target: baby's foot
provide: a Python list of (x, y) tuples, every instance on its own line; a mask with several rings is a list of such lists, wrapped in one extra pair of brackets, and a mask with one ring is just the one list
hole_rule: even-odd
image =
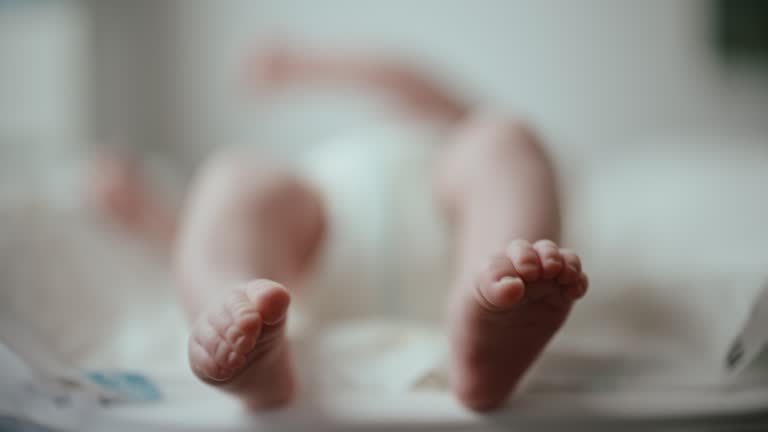
[(287, 346), (284, 336), (285, 318), (290, 300), (289, 292), (281, 285), (268, 280), (259, 280), (237, 287), (202, 313), (193, 326), (189, 342), (189, 359), (192, 370), (202, 381), (239, 396), (252, 410), (284, 404), (290, 400), (293, 394), (293, 378)]
[(574, 301), (584, 295), (588, 284), (586, 275), (582, 271), (579, 257), (571, 251), (559, 248), (553, 241), (541, 240), (532, 245), (526, 240), (515, 240), (504, 253), (491, 258), (487, 267), (479, 273), (473, 285), (459, 287), (453, 304), (452, 333), (453, 362), (452, 373), (452, 386), (460, 400), (468, 407), (478, 410), (492, 409), (502, 404), (551, 338), (564, 322)]

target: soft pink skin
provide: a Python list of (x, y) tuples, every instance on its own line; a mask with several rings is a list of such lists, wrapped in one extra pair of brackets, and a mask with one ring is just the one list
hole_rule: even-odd
[(105, 152), (95, 162), (91, 182), (91, 194), (98, 211), (106, 216), (114, 223), (136, 237), (140, 238), (166, 254), (175, 234), (176, 215), (158, 197), (149, 190), (142, 168), (138, 162), (130, 157), (116, 152)]
[[(501, 406), (565, 320), (574, 301), (585, 294), (588, 283), (576, 253), (558, 246), (561, 226), (554, 170), (540, 142), (530, 128), (516, 120), (484, 114), (471, 114), (466, 105), (407, 68), (346, 56), (305, 56), (283, 50), (268, 53), (251, 63), (259, 86), (282, 87), (310, 81), (334, 84), (352, 84), (392, 94), (402, 110), (449, 126), (452, 138), (434, 172), (435, 193), (454, 229), (459, 245), (448, 319), (452, 345), (451, 381), (454, 393), (467, 408), (482, 411)], [(193, 321), (189, 349), (191, 369), (204, 381), (238, 397), (251, 409), (265, 409), (288, 403), (295, 393), (287, 340), (282, 332), (291, 294), (277, 280), (289, 286), (298, 285), (322, 242), (327, 223), (321, 195), (303, 181), (262, 158), (229, 153), (213, 158), (202, 170), (181, 215), (175, 246), (175, 260), (182, 302)]]
[(557, 246), (561, 230), (559, 204), (554, 171), (543, 147), (531, 129), (518, 121), (489, 115), (474, 115), (458, 127), (453, 145), (446, 153), (437, 173), (437, 191), (454, 223), (459, 244), (457, 270), (448, 320), (452, 344), (451, 382), (455, 394), (466, 406), (475, 410), (488, 410), (499, 407), (515, 389), (521, 378), (566, 319), (573, 301), (585, 294), (587, 283), (578, 255)]
[(287, 344), (284, 335), (285, 320), (290, 300), (289, 292), (280, 285), (268, 280), (258, 280), (232, 288), (220, 301), (212, 302), (209, 309), (199, 314), (190, 336), (189, 347), (189, 360), (193, 371), (201, 380), (237, 395), (251, 408), (256, 409), (279, 406), (289, 401), (293, 395), (294, 387)]
[(487, 268), (479, 272), (471, 289), (458, 288), (452, 308), (452, 346), (453, 350), (452, 381), (454, 392), (466, 406), (481, 411), (493, 409), (502, 404), (565, 320), (574, 301), (585, 294), (588, 283), (576, 255), (548, 240), (541, 240), (531, 245), (527, 240), (515, 240), (505, 252), (492, 258)]
[[(191, 193), (181, 223), (176, 248), (176, 266), (182, 302), (193, 321), (190, 339), (190, 363), (193, 370), (203, 381), (239, 397), (249, 409), (257, 410), (281, 406), (294, 397), (294, 380), (284, 328), (290, 297), (289, 291), (273, 279), (290, 285), (298, 283), (319, 245), (325, 229), (325, 218), (319, 196), (296, 178), (265, 163), (240, 155), (218, 156), (207, 164)], [(238, 337), (245, 338), (238, 344)]]

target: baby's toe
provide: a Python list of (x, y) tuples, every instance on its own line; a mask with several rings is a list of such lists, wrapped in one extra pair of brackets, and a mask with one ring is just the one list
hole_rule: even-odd
[(477, 276), (487, 282), (493, 282), (501, 280), (502, 278), (511, 276), (514, 277), (518, 276), (518, 275), (512, 262), (504, 253), (494, 255), (487, 261), (487, 265)]
[(282, 285), (271, 280), (261, 279), (249, 283), (245, 290), (246, 295), (250, 303), (254, 305), (258, 305), (258, 314), (265, 324), (272, 325), (279, 323), (285, 318), (290, 302), (290, 295), (287, 289)]
[(493, 257), (489, 260), (487, 267), (478, 274), (475, 281), (476, 290), (479, 295), (479, 300), (482, 306), (494, 311), (508, 308), (518, 303), (523, 296), (524, 292), (524, 282), (519, 278), (511, 261), (506, 255), (501, 254)]
[(573, 301), (582, 298), (586, 294), (588, 287), (588, 278), (585, 273), (581, 273), (577, 281), (573, 283), (569, 284), (563, 286), (563, 291), (565, 295), (568, 299)]
[(519, 277), (505, 276), (499, 280), (488, 284), (483, 284), (478, 286), (478, 291), (482, 297), (481, 301), (481, 305), (492, 311), (505, 310), (518, 304), (523, 297), (525, 292), (524, 282)]
[(536, 251), (527, 240), (519, 239), (512, 242), (507, 249), (507, 255), (512, 262), (518, 275), (526, 282), (531, 282), (535, 281), (540, 277), (541, 271), (541, 265), (539, 257)]
[(552, 240), (539, 240), (532, 245), (538, 255), (542, 271), (541, 277), (545, 279), (552, 279), (558, 276), (563, 268), (563, 263), (558, 246)]
[(581, 261), (578, 255), (570, 249), (560, 249), (560, 254), (563, 261), (563, 267), (560, 274), (557, 279), (558, 283), (565, 285), (572, 284), (578, 282), (582, 271)]

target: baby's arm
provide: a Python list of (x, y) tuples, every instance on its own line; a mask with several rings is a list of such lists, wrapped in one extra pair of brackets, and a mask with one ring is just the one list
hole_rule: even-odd
[(89, 179), (92, 198), (98, 212), (110, 221), (131, 234), (168, 253), (175, 236), (177, 217), (175, 209), (166, 205), (149, 184), (140, 163), (130, 156), (117, 153), (111, 153), (99, 157), (94, 164), (93, 173)]
[(394, 98), (397, 105), (406, 113), (420, 117), (447, 123), (454, 123), (466, 117), (469, 109), (464, 101), (416, 69), (401, 62), (368, 55), (358, 55), (342, 53), (318, 54), (281, 47), (277, 47), (257, 53), (249, 64), (248, 71), (249, 79), (258, 86), (274, 88), (312, 82), (316, 83), (349, 86), (382, 92)]

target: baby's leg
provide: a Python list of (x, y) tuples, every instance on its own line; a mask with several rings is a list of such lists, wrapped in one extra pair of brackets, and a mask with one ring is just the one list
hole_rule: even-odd
[(561, 230), (555, 178), (551, 164), (533, 133), (520, 123), (489, 116), (468, 119), (460, 129), (438, 172), (438, 194), (447, 207), (458, 231), (458, 269), (450, 311), (452, 347), (452, 387), (461, 401), (472, 409), (485, 410), (499, 406), (515, 388), (520, 379), (565, 320), (573, 301), (585, 293), (587, 282), (577, 255), (556, 245)]
[(253, 410), (286, 403), (293, 396), (293, 378), (287, 344), (284, 337), (284, 320), (290, 299), (288, 291), (277, 280), (291, 285), (300, 278), (322, 238), (324, 227), (322, 204), (318, 195), (298, 179), (265, 163), (234, 156), (218, 158), (208, 165), (192, 192), (180, 227), (176, 263), (184, 306), (194, 322), (189, 343), (190, 364), (195, 374), (205, 382), (238, 396)]
[(468, 112), (467, 104), (463, 100), (417, 69), (402, 62), (385, 59), (379, 56), (347, 54), (336, 52), (316, 54), (303, 50), (278, 47), (257, 53), (249, 65), (249, 77), (256, 87), (277, 88), (309, 83), (355, 87), (365, 90), (372, 90), (390, 97), (397, 107), (416, 119), (452, 123), (463, 119)]

